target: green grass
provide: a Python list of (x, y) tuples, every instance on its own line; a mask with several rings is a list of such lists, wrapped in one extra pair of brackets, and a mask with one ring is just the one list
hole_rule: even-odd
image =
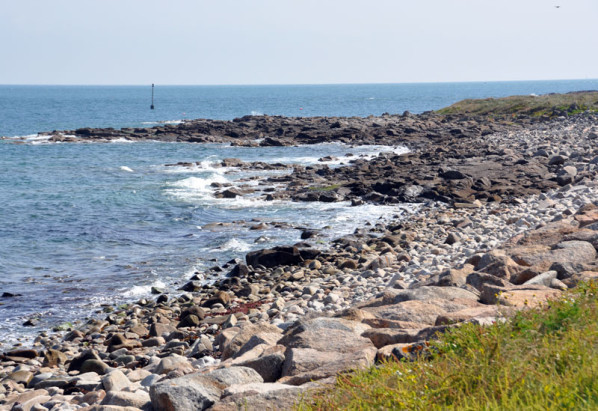
[(378, 409), (406, 409), (425, 410), (446, 409), (469, 410), (527, 410), (598, 409), (598, 285), (590, 282), (566, 293), (564, 297), (541, 308), (518, 313), (508, 321), (485, 327), (468, 324), (458, 327), (431, 343), (430, 356), (411, 362), (389, 362), (371, 369), (337, 377), (336, 386), (332, 389), (314, 393), (309, 399), (304, 399), (298, 408), (302, 410), (347, 409), (355, 410)]
[(327, 192), (332, 191), (337, 189), (342, 186), (339, 184), (332, 184), (334, 185), (324, 186), (311, 186), (307, 188), (312, 191)]
[(503, 98), (473, 99), (469, 99), (458, 102), (448, 107), (438, 110), (437, 113), (442, 114), (465, 114), (480, 115), (503, 116), (515, 115), (546, 116), (550, 117), (566, 113), (570, 115), (582, 113), (587, 111), (594, 112), (598, 112), (598, 91), (589, 91), (587, 92), (574, 92), (563, 94), (551, 94), (536, 96), (512, 96)]

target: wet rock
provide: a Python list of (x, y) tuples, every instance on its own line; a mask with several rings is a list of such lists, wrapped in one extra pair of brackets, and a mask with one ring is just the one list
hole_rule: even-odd
[(270, 249), (260, 250), (248, 253), (246, 256), (246, 261), (249, 266), (257, 267), (257, 266), (261, 265), (267, 268), (271, 268), (282, 265), (293, 265), (300, 264), (303, 260), (297, 247), (277, 247)]

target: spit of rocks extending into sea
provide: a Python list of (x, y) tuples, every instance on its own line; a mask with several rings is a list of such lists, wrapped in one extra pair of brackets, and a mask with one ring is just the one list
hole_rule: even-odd
[[(356, 158), (344, 167), (330, 167), (324, 157), (320, 165), (304, 167), (295, 165), (291, 175), (275, 176), (263, 180), (261, 187), (248, 186), (246, 191), (267, 200), (290, 199), (297, 201), (349, 201), (389, 204), (432, 200), (451, 203), (499, 202), (542, 192), (560, 186), (580, 181), (591, 173), (590, 167), (578, 169), (575, 163), (586, 164), (597, 155), (598, 130), (595, 113), (566, 117), (497, 116), (493, 117), (458, 114), (444, 115), (429, 112), (419, 115), (408, 114), (361, 118), (312, 117), (292, 118), (277, 116), (247, 116), (230, 121), (208, 120), (191, 120), (178, 125), (167, 125), (149, 128), (97, 129), (87, 128), (39, 134), (48, 136), (50, 142), (93, 142), (123, 140), (137, 141), (144, 140), (229, 143), (233, 145), (276, 146), (337, 142), (349, 144), (378, 144), (406, 146), (412, 150), (408, 155), (382, 154), (373, 160)], [(243, 193), (228, 190), (226, 194), (234, 197)], [(579, 133), (585, 137), (580, 141), (572, 141)], [(272, 184), (285, 189), (272, 192)], [(252, 168), (235, 160), (237, 166)], [(558, 128), (560, 137), (551, 139)]]
[[(596, 139), (597, 119), (592, 114), (504, 128), (478, 137), (461, 136), (467, 147), (460, 146), (458, 137), (445, 147), (430, 136), (430, 146), (446, 150), (437, 152), (423, 144), (411, 147), (424, 164), (419, 164), (422, 181), (412, 185), (446, 194), (446, 201), (424, 203), (409, 220), (397, 220), (362, 229), (331, 242), (327, 249), (314, 248), (308, 235), (303, 243), (248, 253), (245, 258), (213, 270), (226, 274), (212, 285), (204, 285), (197, 276), (180, 289), (157, 295), (155, 300), (139, 300), (62, 334), (42, 333), (31, 348), (16, 348), (3, 353), (0, 364), (0, 408), (19, 410), (90, 410), (289, 409), (305, 391), (332, 383), (339, 372), (370, 366), (383, 359), (412, 358), (436, 334), (467, 321), (485, 324), (500, 320), (517, 309), (536, 306), (585, 280), (598, 277), (598, 192)], [(380, 180), (393, 180), (394, 176), (381, 173), (403, 159), (381, 156), (368, 164)], [(475, 189), (478, 180), (470, 173), (483, 171), (483, 164), (468, 169), (470, 159), (487, 155), (487, 189)], [(512, 174), (508, 189), (498, 192), (494, 171), (505, 166)], [(348, 174), (342, 168), (331, 171), (331, 186)], [(469, 186), (469, 196), (458, 196), (454, 186)], [(426, 177), (425, 170), (432, 172), (436, 154), (441, 172)], [(517, 167), (539, 167), (535, 174)], [(362, 196), (354, 200), (369, 201)]]

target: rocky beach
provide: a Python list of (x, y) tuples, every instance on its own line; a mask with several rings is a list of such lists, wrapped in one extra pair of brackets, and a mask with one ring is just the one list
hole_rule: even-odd
[[(246, 170), (287, 169), (283, 175), (257, 177), (235, 186), (212, 184), (213, 196), (223, 198), (249, 197), (270, 201), (277, 200), (395, 204), (413, 203), (419, 210), (408, 218), (397, 216), (321, 245), (318, 230), (304, 226), (300, 242), (252, 252), (193, 276), (179, 290), (154, 289), (155, 297), (106, 308), (104, 313), (84, 324), (59, 331), (41, 333), (30, 347), (6, 347), (0, 359), (0, 408), (10, 410), (91, 410), (290, 409), (305, 392), (332, 384), (337, 374), (391, 359), (410, 358), (426, 348), (426, 342), (445, 330), (468, 321), (488, 325), (512, 314), (515, 310), (540, 305), (581, 281), (598, 277), (598, 114), (571, 107), (572, 114), (557, 108), (545, 115), (409, 114), (356, 118), (250, 116), (230, 121), (197, 120), (150, 128), (64, 130), (42, 134), (51, 142), (72, 143), (151, 140), (197, 143), (226, 143), (243, 146), (276, 146), (338, 142), (354, 145), (406, 145), (411, 151), (405, 154), (381, 153), (373, 158), (354, 158), (337, 167), (330, 166), (336, 159), (324, 157), (314, 166), (245, 162), (232, 158), (222, 161), (221, 167)], [(176, 166), (192, 167), (194, 163), (180, 163)]]

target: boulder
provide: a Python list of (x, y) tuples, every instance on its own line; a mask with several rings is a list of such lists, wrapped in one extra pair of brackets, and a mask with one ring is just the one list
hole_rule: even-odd
[(293, 385), (301, 385), (311, 381), (321, 380), (326, 378), (335, 376), (342, 372), (353, 370), (368, 368), (374, 364), (376, 352), (376, 347), (370, 346), (366, 348), (350, 352), (322, 351), (318, 349), (304, 348), (289, 348), (286, 353), (285, 363), (283, 365), (282, 376), (277, 382)]
[(443, 287), (462, 287), (466, 284), (467, 276), (474, 271), (474, 266), (470, 264), (466, 264), (460, 269), (449, 269), (441, 273), (435, 285)]
[(598, 207), (590, 210), (588, 209), (582, 212), (578, 212), (574, 217), (575, 220), (579, 222), (579, 227), (582, 228), (598, 222)]
[(199, 373), (189, 374), (181, 377), (158, 382), (150, 387), (150, 396), (152, 405), (155, 410), (183, 411), (192, 410), (203, 410), (210, 407), (219, 400), (225, 388), (232, 385), (237, 384), (262, 383), (263, 381), (257, 372), (251, 369), (243, 367), (233, 367), (226, 369), (217, 370), (207, 373)]
[(275, 383), (273, 384), (249, 384), (241, 386), (232, 386), (227, 389), (222, 400), (211, 408), (211, 411), (226, 411), (242, 409), (253, 410), (273, 411), (289, 409), (294, 409), (300, 400), (301, 393), (305, 391), (305, 388), (285, 384)]
[(420, 323), (409, 321), (392, 320), (388, 319), (380, 318), (368, 318), (361, 321), (373, 328), (387, 328), (410, 329), (419, 329), (426, 328), (429, 324)]
[(367, 312), (379, 319), (410, 322), (415, 322), (428, 325), (434, 325), (438, 316), (447, 312), (445, 309), (437, 305), (421, 301), (414, 300), (412, 301), (407, 301), (402, 303), (369, 308), (363, 308), (363, 311)]
[(482, 255), (478, 263), (475, 267), (475, 270), (503, 278), (509, 279), (509, 278), (523, 269), (521, 266), (510, 257), (506, 255), (504, 250), (494, 250)]
[(281, 265), (300, 265), (303, 261), (299, 249), (296, 247), (274, 247), (276, 248), (253, 251), (247, 254), (246, 259), (247, 265), (255, 267), (261, 265), (267, 268), (272, 268)]
[(232, 361), (233, 365), (251, 368), (255, 370), (263, 379), (266, 382), (274, 382), (280, 378), (282, 371), (282, 366), (285, 360), (285, 347), (280, 345), (272, 346), (268, 346), (264, 344), (258, 346), (241, 356), (236, 358)]
[[(551, 222), (538, 229), (528, 231), (517, 239), (511, 246), (546, 246), (550, 247), (562, 241), (564, 236), (573, 233), (578, 230), (578, 222), (571, 219), (560, 220), (562, 221)], [(509, 255), (513, 254), (511, 250), (507, 249)]]
[(318, 317), (311, 319), (301, 319), (292, 327), (287, 330), (282, 339), (277, 343), (290, 348), (309, 348), (322, 351), (330, 351), (342, 353), (347, 353), (371, 347), (371, 343), (367, 338), (361, 337), (362, 333), (371, 327), (360, 323), (336, 318)]
[(150, 396), (147, 392), (140, 390), (134, 392), (118, 391), (114, 391), (108, 392), (100, 404), (101, 405), (124, 407), (134, 407), (139, 409), (148, 410), (151, 408), (151, 401)]
[(484, 285), (485, 284), (489, 284), (506, 287), (509, 284), (507, 280), (503, 278), (497, 277), (493, 275), (485, 273), (479, 273), (475, 272), (468, 275), (466, 279), (466, 284), (470, 285), (476, 289), (476, 290), (481, 291)]
[(584, 264), (593, 262), (596, 258), (596, 250), (591, 243), (584, 241), (564, 241), (556, 244), (552, 249), (540, 248), (534, 247), (538, 252), (531, 251), (527, 246), (527, 252), (523, 252), (519, 248), (513, 251), (517, 253), (514, 258), (518, 263), (525, 266), (529, 266), (540, 272), (548, 271), (550, 267), (553, 263), (561, 263)]
[[(221, 337), (217, 340), (220, 346), (220, 350), (222, 353), (222, 359), (224, 360), (233, 356), (239, 352), (246, 344), (250, 343), (243, 351), (247, 351), (259, 344), (265, 344), (272, 345), (276, 344), (282, 335), (282, 330), (276, 326), (266, 323), (258, 324), (247, 324), (240, 328), (232, 328), (233, 331)], [(228, 335), (229, 339), (225, 339)]]
[(501, 287), (489, 285), (485, 285), (482, 291), (480, 299), (484, 304), (497, 304), (515, 307), (517, 308), (536, 307), (546, 303), (548, 300), (558, 298), (562, 292), (552, 288), (540, 285), (514, 285), (510, 287)]

